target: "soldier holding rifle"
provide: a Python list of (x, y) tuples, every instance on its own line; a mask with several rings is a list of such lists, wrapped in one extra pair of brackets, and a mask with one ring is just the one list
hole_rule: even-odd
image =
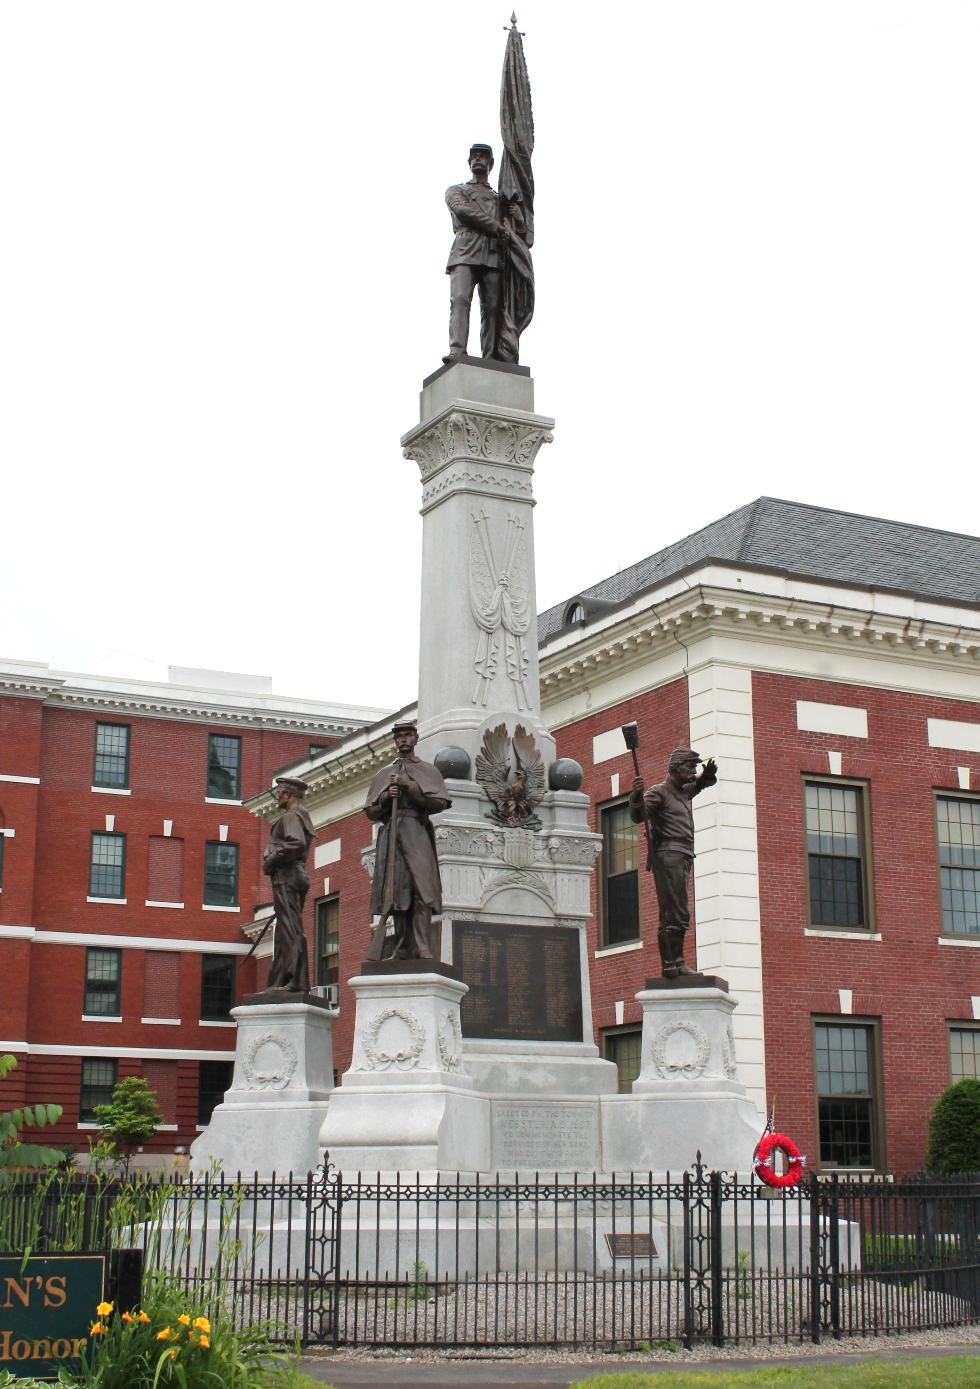
[(385, 951), (387, 921), (393, 916), (396, 928), (390, 959), (431, 959), (434, 953), (431, 932), (432, 916), (441, 912), (441, 886), (434, 834), (429, 816), (449, 808), (452, 802), (442, 776), (435, 766), (416, 757), (414, 751), (418, 736), (414, 722), (397, 723), (393, 730), (398, 757), (374, 776), (364, 809), (369, 820), (382, 824), (377, 840), (370, 912), (379, 917), (368, 959), (380, 961)]
[(646, 789), (636, 761), (636, 725), (627, 725), (623, 731), (633, 756), (637, 774), (632, 784), (629, 806), (632, 822), (645, 825), (648, 846), (647, 867), (654, 877), (659, 905), (658, 944), (664, 978), (674, 978), (695, 973), (684, 963), (684, 935), (690, 923), (688, 884), (694, 857), (694, 826), (691, 802), (693, 797), (717, 782), (717, 769), (714, 759), (704, 760), (700, 774), (697, 769), (701, 759), (693, 749), (677, 747), (670, 756), (666, 781)]

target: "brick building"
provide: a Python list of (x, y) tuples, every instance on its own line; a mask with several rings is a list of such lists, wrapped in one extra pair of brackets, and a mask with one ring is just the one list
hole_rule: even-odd
[[(727, 978), (740, 1003), (734, 1018), (740, 1073), (760, 1105), (775, 1099), (779, 1125), (794, 1136), (814, 1166), (904, 1171), (922, 1164), (929, 1109), (949, 1080), (980, 1071), (980, 539), (763, 498), (539, 615), (543, 715), (557, 736), (558, 753), (580, 761), (604, 848), (594, 882), (591, 988), (597, 1040), (627, 1086), (638, 1067), (640, 1011), (633, 996), (657, 969), (655, 897), (625, 805), (633, 770), (619, 727), (636, 719), (646, 780), (662, 778), (670, 750), (682, 741), (719, 760), (720, 782), (694, 803), (699, 846), (695, 869), (696, 928), (688, 937), (689, 961)], [(318, 981), (338, 989), (341, 1013), (334, 1037), (336, 1066), (345, 1070), (351, 1049), (353, 998), (344, 981), (355, 972), (369, 942), (369, 880), (360, 862), (372, 831), (360, 809), (372, 774), (391, 756), (390, 718), (352, 735), (323, 755), (291, 764), (312, 783), (308, 803), (319, 833), (312, 855), (308, 927)], [(252, 808), (267, 815), (272, 799), (260, 795)]]
[(243, 796), (269, 784), (277, 766), (330, 746), (377, 717), (379, 711), (277, 697), (269, 680), (174, 668), (160, 684), (57, 673), (42, 665), (0, 661), (0, 1050), (16, 1054), (19, 1065), (4, 1084), (4, 1108), (27, 1096), (65, 1106), (56, 1141), (83, 1150), (93, 1130), (93, 1107), (108, 1098), (117, 1079), (143, 1073), (155, 1088), (167, 1125), (151, 1146), (161, 1152), (189, 1144), (230, 1081), (234, 1024), (228, 1010), (255, 982), (255, 962), (242, 963), (249, 947), (242, 929), (269, 895), (259, 864), (268, 829), (242, 806)]

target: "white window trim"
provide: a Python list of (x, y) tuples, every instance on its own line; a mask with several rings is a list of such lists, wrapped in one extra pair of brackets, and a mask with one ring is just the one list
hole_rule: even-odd
[(860, 928), (845, 929), (817, 928), (806, 927), (803, 934), (808, 937), (835, 939), (851, 939), (880, 942), (882, 938), (881, 933), (866, 931)]
[(209, 797), (205, 796), (205, 803), (209, 804), (242, 806), (243, 802), (239, 799), (221, 798)]
[(179, 1125), (175, 1123), (171, 1124), (161, 1124), (157, 1126), (156, 1132), (179, 1132)]
[(92, 785), (90, 790), (94, 793), (107, 794), (112, 794), (124, 796), (132, 796), (132, 788), (121, 788)]
[(41, 783), (40, 777), (26, 776), (0, 773), (0, 781), (15, 783), (38, 785)]
[(140, 1022), (144, 1025), (170, 1025), (177, 1026), (181, 1024), (181, 1019), (173, 1018), (141, 1017)]
[(199, 1019), (199, 1026), (204, 1027), (235, 1028), (239, 1025), (233, 1020), (211, 1020)]
[(86, 899), (87, 903), (100, 904), (104, 904), (127, 905), (127, 900), (125, 897), (121, 898), (107, 898), (103, 897), (87, 896)]
[(94, 1022), (120, 1023), (124, 1020), (121, 1015), (87, 1015), (83, 1013), (81, 1016), (81, 1021)]
[(937, 943), (941, 946), (965, 947), (970, 948), (980, 948), (980, 937), (972, 939), (965, 938), (961, 939), (950, 936), (938, 936)]
[(82, 1130), (89, 1130), (93, 1131), (98, 1129), (99, 1125), (94, 1122), (78, 1122), (76, 1125), (77, 1129)]
[(16, 830), (12, 827), (0, 827), (0, 837), (15, 837)]
[(85, 1044), (72, 1044), (26, 1043), (16, 1048), (32, 1055), (77, 1056), (85, 1058), (103, 1057), (125, 1059), (219, 1060), (234, 1061), (236, 1052), (224, 1050), (173, 1048), (119, 1047)]
[(146, 900), (144, 904), (147, 907), (158, 908), (184, 909), (184, 902), (171, 902), (150, 900)]
[(607, 947), (594, 951), (594, 958), (598, 959), (606, 957), (639, 950), (643, 948), (644, 943), (642, 939), (613, 946)]
[(229, 913), (240, 914), (242, 910), (241, 906), (225, 906), (206, 904), (202, 904), (202, 910), (208, 912)]

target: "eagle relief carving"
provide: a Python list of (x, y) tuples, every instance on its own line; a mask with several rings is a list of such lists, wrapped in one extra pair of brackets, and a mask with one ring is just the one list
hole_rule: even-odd
[(495, 808), (486, 816), (507, 827), (536, 830), (541, 828), (541, 820), (533, 813), (545, 795), (545, 780), (544, 763), (532, 737), (521, 724), (516, 727), (513, 740), (508, 737), (505, 723), (485, 731), (482, 747), (475, 761), (476, 778)]
[(484, 707), (502, 659), (504, 672), (512, 685), (517, 710), (528, 710), (532, 707), (527, 683), (529, 658), (526, 639), (530, 622), (530, 573), (524, 521), (512, 514), (508, 517), (502, 552), (495, 557), (490, 534), (488, 514), (483, 510), (473, 514), (469, 553), (469, 593), (471, 613), (479, 631), (473, 662), (476, 677), (471, 703)]

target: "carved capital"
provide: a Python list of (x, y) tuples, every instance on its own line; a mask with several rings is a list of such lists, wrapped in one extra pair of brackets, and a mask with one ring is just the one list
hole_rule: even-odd
[(404, 456), (418, 464), (423, 483), (441, 468), (458, 461), (494, 463), (530, 470), (541, 445), (553, 439), (550, 429), (546, 425), (530, 424), (486, 414), (452, 411), (410, 439), (404, 449)]

